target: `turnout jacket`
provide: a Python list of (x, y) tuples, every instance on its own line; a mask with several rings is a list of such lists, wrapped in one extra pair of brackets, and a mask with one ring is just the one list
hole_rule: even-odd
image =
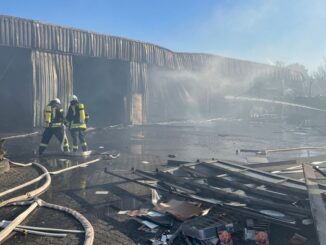
[(61, 105), (54, 101), (51, 101), (47, 106), (45, 110), (45, 127), (53, 128), (58, 127), (62, 127), (64, 122), (64, 111), (61, 106)]
[(85, 111), (84, 104), (80, 103), (77, 101), (72, 101), (70, 104), (66, 118), (67, 123), (68, 122), (70, 130), (71, 129), (86, 129), (86, 123), (88, 122), (89, 116), (87, 112)]

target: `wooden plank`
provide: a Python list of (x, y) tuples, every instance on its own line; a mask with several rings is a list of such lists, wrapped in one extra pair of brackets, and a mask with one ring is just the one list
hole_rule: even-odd
[(316, 231), (318, 236), (319, 242), (320, 245), (326, 245), (326, 213), (325, 204), (321, 195), (319, 194), (320, 192), (319, 186), (316, 180), (315, 181), (316, 177), (313, 167), (309, 165), (305, 164), (303, 164), (303, 168), (304, 172), (305, 180), (307, 187), (309, 198), (310, 205)]

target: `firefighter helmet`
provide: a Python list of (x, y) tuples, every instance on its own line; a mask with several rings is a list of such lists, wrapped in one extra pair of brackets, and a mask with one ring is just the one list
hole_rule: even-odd
[(53, 101), (58, 104), (61, 104), (61, 102), (59, 98), (55, 98)]
[(71, 101), (78, 101), (78, 97), (75, 95), (74, 94), (71, 98)]

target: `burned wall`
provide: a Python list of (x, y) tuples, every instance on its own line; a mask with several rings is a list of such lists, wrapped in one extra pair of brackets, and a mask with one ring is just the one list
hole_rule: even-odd
[(33, 126), (36, 127), (42, 126), (43, 122), (43, 118), (45, 107), (49, 102), (51, 100), (57, 97), (61, 100), (61, 102), (65, 109), (67, 109), (69, 98), (72, 94), (73, 90), (73, 73), (72, 56), (69, 55), (52, 53), (48, 52), (32, 51), (31, 59), (32, 63), (33, 81), (32, 79), (33, 91), (33, 113), (31, 113), (33, 116)]
[(4, 47), (0, 47), (0, 121), (0, 131), (5, 131), (9, 132), (16, 131), (21, 131), (31, 129), (33, 124), (33, 98), (32, 75), (31, 52), (30, 50)]
[(129, 63), (122, 61), (76, 56), (73, 58), (74, 70), (73, 74), (74, 80), (74, 92), (79, 98), (81, 102), (85, 103), (87, 109), (91, 118), (89, 123), (100, 127), (112, 124), (120, 124), (126, 121), (128, 116), (127, 99), (129, 88), (130, 75), (129, 72)]
[[(30, 111), (26, 118), (33, 117), (29, 124), (35, 127), (42, 126), (43, 108), (49, 100), (58, 96), (67, 107), (69, 96), (74, 92), (84, 101), (93, 117), (94, 126), (122, 123), (138, 123), (190, 119), (212, 118), (220, 115), (226, 111), (230, 111), (223, 102), (222, 98), (232, 91), (234, 95), (242, 95), (256, 78), (269, 74), (277, 77), (283, 72), (278, 67), (214, 55), (197, 53), (179, 53), (153, 44), (71, 28), (42, 23), (38, 21), (0, 15), (0, 47), (11, 47), (12, 52), (8, 57), (4, 55), (1, 59), (7, 62), (11, 55), (17, 52), (25, 52), (31, 54), (27, 61), (27, 55), (20, 60), (26, 64), (24, 68), (17, 65), (16, 74), (12, 75), (12, 82), (8, 82), (3, 88), (11, 94), (15, 93), (14, 86), (18, 80), (14, 77), (28, 73), (31, 77), (28, 83), (21, 85), (31, 97), (24, 105), (23, 112)], [(302, 80), (302, 74), (298, 72), (288, 71), (288, 76), (284, 82), (291, 81), (297, 86)], [(296, 94), (300, 89), (300, 85), (293, 90)], [(26, 99), (28, 95), (22, 95), (20, 101)], [(2, 92), (4, 99), (6, 92)], [(3, 121), (3, 125), (9, 124)]]

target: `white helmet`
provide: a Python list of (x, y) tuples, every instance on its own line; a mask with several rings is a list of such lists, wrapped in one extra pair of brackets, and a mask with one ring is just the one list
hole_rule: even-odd
[(71, 98), (71, 101), (78, 101), (78, 97), (75, 95), (74, 94)]
[(54, 100), (57, 104), (61, 104), (61, 102), (59, 98), (55, 98)]

